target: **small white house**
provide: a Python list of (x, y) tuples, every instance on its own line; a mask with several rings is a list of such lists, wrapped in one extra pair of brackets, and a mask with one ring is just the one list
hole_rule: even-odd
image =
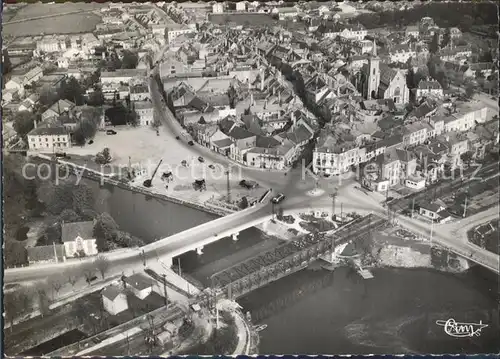
[(66, 256), (68, 258), (81, 256), (83, 254), (86, 256), (92, 256), (98, 254), (96, 240), (93, 236), (93, 232), (94, 222), (92, 221), (85, 222), (63, 223), (61, 227), (61, 234), (63, 243), (65, 247)]
[(424, 203), (420, 205), (419, 214), (425, 217), (430, 219), (435, 220), (440, 218), (439, 213), (440, 212), (444, 210), (444, 207), (440, 206), (439, 204), (433, 203)]
[(136, 274), (124, 279), (125, 284), (129, 287), (136, 297), (142, 300), (151, 294), (153, 290), (153, 280), (140, 273), (136, 273)]
[(127, 298), (125, 294), (117, 285), (112, 285), (105, 288), (102, 292), (103, 304), (104, 308), (109, 314), (114, 315), (118, 314), (128, 309), (128, 303)]

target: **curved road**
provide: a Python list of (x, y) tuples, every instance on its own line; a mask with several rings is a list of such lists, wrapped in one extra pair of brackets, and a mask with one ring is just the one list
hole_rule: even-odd
[[(355, 183), (353, 178), (347, 179), (336, 178), (311, 180), (311, 178), (304, 179), (302, 169), (293, 169), (286, 178), (282, 175), (267, 182), (286, 195), (287, 199), (279, 205), (286, 211), (332, 210), (332, 200), (328, 194), (336, 191), (336, 202), (342, 204), (344, 213), (355, 211), (363, 215), (371, 213), (387, 218), (387, 210), (378, 202), (371, 197), (354, 188)], [(108, 275), (117, 274), (135, 269), (140, 270), (144, 265), (142, 261), (155, 258), (161, 258), (170, 259), (174, 256), (180, 254), (186, 247), (193, 248), (199, 247), (212, 236), (253, 221), (264, 220), (272, 214), (272, 205), (268, 203), (257, 205), (244, 211), (212, 221), (156, 242), (139, 249), (117, 254), (110, 253), (106, 255), (112, 263)], [(431, 229), (429, 224), (403, 216), (398, 216), (397, 221), (402, 226), (425, 237), (430, 237), (433, 231), (433, 241), (455, 252), (481, 264), (498, 273), (499, 269), (499, 256), (478, 247), (462, 239), (457, 239), (452, 231), (460, 226), (456, 223), (447, 225), (436, 225)], [(45, 279), (51, 275), (58, 274), (67, 267), (81, 265), (81, 261), (71, 261), (66, 263), (43, 265), (17, 269), (5, 269), (4, 281), (7, 283)], [(176, 127), (171, 111), (160, 111), (161, 119), (164, 124), (163, 128), (167, 135), (174, 136), (180, 134), (180, 126)], [(155, 106), (162, 106), (156, 82), (151, 78), (150, 85), (152, 89), (152, 99)], [(315, 197), (307, 193), (317, 185), (325, 191), (321, 196)], [(474, 218), (468, 220), (476, 226), (486, 213), (481, 213)], [(215, 154), (208, 153), (204, 155), (219, 162), (220, 158)], [(243, 173), (254, 174), (258, 172), (248, 169), (242, 169)], [(498, 212), (498, 206), (489, 211), (489, 216)], [(267, 172), (260, 172), (264, 179), (272, 174)], [(334, 212), (339, 213), (339, 204)], [(189, 146), (184, 141), (183, 146)], [(202, 149), (198, 145), (196, 150)]]

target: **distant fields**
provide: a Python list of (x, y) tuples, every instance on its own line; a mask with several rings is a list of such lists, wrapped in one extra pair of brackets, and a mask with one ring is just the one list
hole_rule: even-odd
[[(71, 14), (10, 24), (3, 24), (3, 35), (22, 36), (59, 33), (64, 34), (87, 32), (94, 30), (97, 24), (101, 22), (101, 17), (92, 13), (84, 12), (80, 14)], [(15, 16), (9, 19), (9, 21), (15, 21), (43, 16), (61, 14), (79, 10), (84, 11), (97, 10), (103, 7), (105, 4), (91, 3), (68, 3), (58, 4), (31, 4), (20, 9)]]

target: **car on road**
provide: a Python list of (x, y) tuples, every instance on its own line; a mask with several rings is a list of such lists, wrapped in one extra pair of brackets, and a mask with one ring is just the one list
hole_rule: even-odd
[(108, 135), (116, 135), (117, 133), (116, 131), (112, 130), (107, 130), (106, 133)]
[(188, 143), (190, 146), (194, 146), (194, 142), (193, 141), (189, 141)]
[(176, 140), (180, 140), (180, 136), (176, 136)]
[(90, 145), (94, 143), (93, 139), (92, 141), (91, 139), (88, 143), (88, 145)]
[(215, 166), (212, 164), (211, 163), (208, 167), (213, 170), (214, 168), (215, 170)]
[(258, 187), (260, 185), (257, 182), (253, 181), (245, 180), (243, 180), (239, 182), (239, 185), (244, 188), (249, 189), (254, 189)]
[(204, 159), (201, 155), (199, 158), (198, 156), (198, 161), (202, 163), (206, 161)]
[(280, 193), (279, 194), (275, 196), (272, 198), (272, 202), (276, 204), (281, 202), (286, 198), (284, 194)]

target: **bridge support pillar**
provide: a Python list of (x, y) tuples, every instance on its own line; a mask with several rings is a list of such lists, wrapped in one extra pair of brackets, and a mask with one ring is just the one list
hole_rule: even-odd
[(237, 241), (239, 238), (238, 239), (239, 233), (240, 232), (232, 234), (232, 239), (233, 241)]
[(204, 247), (202, 246), (197, 248), (196, 247), (196, 252), (198, 255), (202, 255), (203, 253), (203, 249)]

